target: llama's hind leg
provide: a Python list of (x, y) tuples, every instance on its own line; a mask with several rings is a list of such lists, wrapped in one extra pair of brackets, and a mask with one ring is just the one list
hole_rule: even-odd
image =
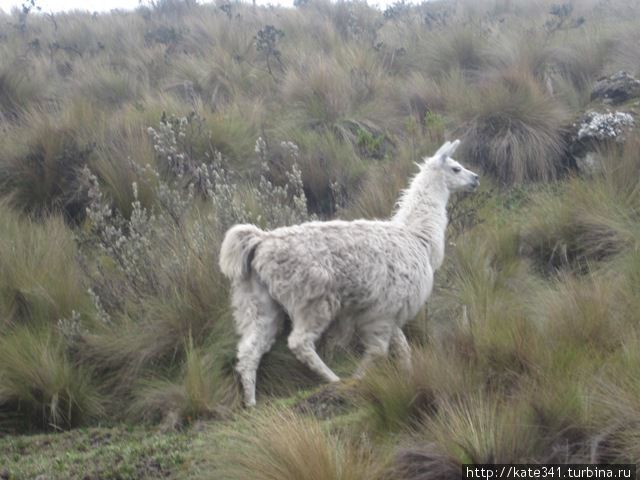
[(256, 396), (255, 398), (257, 372), (262, 356), (271, 349), (283, 322), (283, 313), (280, 307), (270, 298), (265, 289), (261, 290), (259, 285), (255, 285), (254, 289), (250, 290), (249, 296), (243, 299), (244, 309), (240, 311), (236, 308), (236, 315), (242, 315), (237, 322), (241, 338), (238, 344), (238, 348), (236, 370), (240, 376), (243, 389), (245, 405), (250, 407), (256, 405)]
[(329, 306), (321, 302), (316, 308), (308, 308), (298, 312), (292, 317), (293, 329), (288, 338), (288, 345), (290, 349), (298, 359), (323, 378), (328, 382), (337, 382), (341, 379), (324, 363), (315, 350), (315, 343), (330, 324), (332, 320), (331, 310)]
[(361, 337), (364, 347), (364, 355), (354, 374), (354, 378), (361, 379), (365, 374), (370, 365), (378, 358), (387, 356), (393, 331), (393, 326), (386, 324), (374, 324), (368, 325), (361, 330)]
[(256, 385), (257, 371), (262, 357), (272, 346), (276, 336), (277, 328), (270, 329), (258, 330), (247, 335), (243, 335), (238, 345), (236, 370), (240, 376), (243, 389), (244, 399), (244, 405), (250, 407), (256, 405)]

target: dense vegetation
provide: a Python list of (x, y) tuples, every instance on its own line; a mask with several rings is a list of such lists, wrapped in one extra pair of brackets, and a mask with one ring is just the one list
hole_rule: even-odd
[[(242, 479), (415, 479), (458, 478), (462, 463), (515, 462), (640, 462), (640, 135), (629, 132), (625, 141), (602, 142), (592, 171), (577, 170), (570, 153), (571, 127), (593, 104), (590, 93), (597, 78), (620, 70), (640, 74), (640, 6), (632, 0), (588, 0), (570, 3), (516, 0), (442, 0), (411, 6), (400, 1), (382, 12), (357, 1), (302, 0), (292, 9), (225, 3), (199, 5), (194, 0), (159, 0), (132, 12), (41, 14), (29, 8), (0, 16), (0, 473), (5, 478), (30, 478), (44, 472), (52, 478), (154, 478), (160, 476)], [(228, 286), (216, 267), (219, 244), (227, 227), (246, 220), (268, 228), (315, 218), (387, 217), (418, 160), (454, 136), (464, 140), (457, 159), (484, 174), (482, 192), (453, 200), (447, 257), (429, 306), (408, 328), (414, 348), (413, 373), (405, 374), (392, 361), (375, 367), (364, 380), (326, 389), (279, 343), (260, 369), (258, 409), (243, 413), (233, 372), (235, 339), (228, 303)], [(326, 343), (323, 355), (341, 376), (349, 375), (358, 348), (337, 349)], [(39, 453), (52, 443), (67, 455)], [(637, 113), (637, 99), (617, 108)]]

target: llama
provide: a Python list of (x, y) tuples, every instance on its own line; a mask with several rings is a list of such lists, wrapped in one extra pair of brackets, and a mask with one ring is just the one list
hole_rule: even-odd
[(400, 198), (396, 212), (390, 220), (316, 221), (264, 231), (253, 225), (236, 225), (228, 230), (222, 243), (219, 262), (221, 270), (232, 282), (232, 300), (236, 330), (239, 335), (236, 370), (240, 375), (246, 406), (255, 406), (256, 375), (261, 358), (273, 345), (287, 314), (293, 323), (287, 344), (295, 356), (328, 382), (336, 382), (340, 379), (321, 359), (315, 349), (315, 343), (334, 322), (349, 322), (358, 331), (365, 351), (354, 376), (361, 377), (372, 360), (393, 350), (404, 368), (410, 368), (410, 349), (402, 328), (424, 305), (432, 290), (434, 273), (443, 263), (447, 220), (446, 206), (451, 192), (477, 189), (480, 177), (450, 158), (461, 141), (445, 142), (432, 157), (417, 165), (420, 169)]

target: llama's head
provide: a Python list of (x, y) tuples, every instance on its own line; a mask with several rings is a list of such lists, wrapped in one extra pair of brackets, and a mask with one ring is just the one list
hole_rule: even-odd
[(447, 142), (441, 146), (435, 154), (425, 162), (425, 166), (434, 170), (434, 173), (441, 176), (446, 186), (450, 192), (461, 191), (472, 191), (478, 188), (479, 184), (479, 176), (475, 173), (463, 167), (461, 164), (451, 157), (460, 144), (460, 139), (453, 142)]

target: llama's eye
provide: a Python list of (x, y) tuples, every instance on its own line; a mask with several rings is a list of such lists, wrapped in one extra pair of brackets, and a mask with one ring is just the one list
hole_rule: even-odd
[(452, 171), (457, 174), (458, 173), (461, 171), (461, 168), (457, 166), (453, 167), (452, 166)]

